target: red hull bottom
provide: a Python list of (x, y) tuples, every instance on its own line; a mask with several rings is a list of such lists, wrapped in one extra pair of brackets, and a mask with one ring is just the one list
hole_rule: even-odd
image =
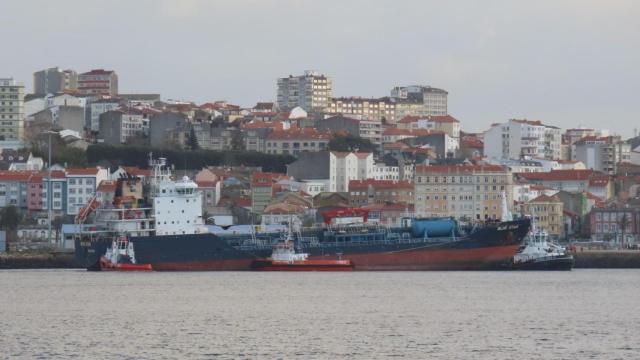
[[(399, 271), (488, 270), (500, 269), (506, 263), (511, 261), (519, 246), (519, 244), (497, 247), (470, 249), (453, 249), (433, 250), (417, 249), (406, 251), (379, 253), (348, 254), (349, 259), (352, 263), (354, 271)], [(226, 260), (215, 260), (169, 263), (152, 263), (153, 271), (241, 271), (252, 270), (253, 259), (228, 259)], [(308, 261), (329, 261), (323, 256), (311, 256)]]
[(252, 270), (261, 271), (353, 271), (355, 265), (349, 260), (312, 260), (298, 261), (291, 263), (280, 261), (274, 261), (266, 259), (264, 260), (257, 260), (251, 263)]
[(134, 271), (152, 271), (153, 269), (151, 264), (114, 264), (110, 262), (105, 259), (100, 259), (100, 271), (125, 271), (129, 272)]

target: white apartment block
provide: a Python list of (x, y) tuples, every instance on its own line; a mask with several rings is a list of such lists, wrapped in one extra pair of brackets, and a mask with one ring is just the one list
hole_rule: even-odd
[(505, 123), (494, 124), (484, 134), (484, 156), (497, 159), (518, 159), (528, 156), (534, 158), (561, 159), (561, 136), (560, 129), (556, 127), (545, 125), (538, 121), (522, 120), (512, 119)]
[(109, 179), (108, 169), (98, 168), (79, 168), (75, 169), (66, 169), (67, 185), (67, 215), (76, 215), (81, 208), (87, 204), (90, 199), (94, 196), (97, 186), (101, 181)]
[(315, 111), (324, 111), (329, 104), (332, 94), (332, 83), (330, 78), (315, 71), (307, 70), (304, 75), (298, 76), (291, 76), (278, 79), (277, 84), (277, 108), (281, 111), (288, 111), (298, 106), (308, 112)]
[(373, 153), (334, 152), (330, 152), (330, 172), (329, 191), (334, 192), (349, 192), (349, 181), (354, 180), (363, 180), (373, 178), (374, 166)]
[(11, 78), (0, 78), (0, 143), (5, 147), (19, 148), (24, 137), (24, 85)]

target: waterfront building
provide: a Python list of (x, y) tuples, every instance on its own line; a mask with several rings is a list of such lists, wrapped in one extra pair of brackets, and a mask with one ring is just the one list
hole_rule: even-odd
[(410, 181), (383, 180), (367, 179), (365, 180), (350, 180), (349, 185), (350, 204), (353, 206), (362, 206), (370, 204), (402, 203), (403, 204), (413, 204), (414, 200), (413, 194), (414, 186)]
[(545, 231), (553, 238), (561, 238), (564, 236), (563, 213), (563, 202), (556, 196), (550, 196), (543, 194), (521, 205), (520, 209), (523, 215), (530, 215), (534, 222), (536, 229)]
[(417, 165), (414, 178), (415, 211), (418, 216), (453, 217), (460, 219), (479, 220), (500, 219), (502, 215), (502, 195), (506, 196), (507, 204), (512, 204), (513, 185), (512, 174), (505, 167), (497, 165)]
[(612, 204), (609, 206), (593, 207), (589, 215), (591, 235), (592, 241), (611, 241), (620, 244), (624, 241), (625, 244), (640, 242), (640, 209), (636, 207), (627, 207), (621, 204)]
[(76, 168), (66, 169), (67, 191), (66, 198), (68, 203), (67, 208), (67, 215), (76, 215), (80, 209), (88, 203), (91, 198), (95, 196), (96, 187), (101, 181), (109, 179), (108, 169), (98, 167), (96, 168)]
[(349, 152), (321, 151), (323, 152), (301, 152), (297, 160), (287, 166), (287, 175), (292, 176), (297, 180), (305, 182), (308, 181), (319, 184), (324, 184), (325, 191), (332, 192), (349, 192), (349, 181), (354, 180), (373, 179), (374, 167), (373, 153), (357, 152), (359, 153)]

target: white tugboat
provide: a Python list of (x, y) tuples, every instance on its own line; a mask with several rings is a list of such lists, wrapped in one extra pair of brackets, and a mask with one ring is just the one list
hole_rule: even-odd
[(546, 231), (538, 229), (534, 228), (525, 244), (519, 250), (514, 257), (510, 268), (516, 270), (572, 270), (574, 263), (574, 258), (564, 247), (557, 245), (549, 241), (549, 236)]

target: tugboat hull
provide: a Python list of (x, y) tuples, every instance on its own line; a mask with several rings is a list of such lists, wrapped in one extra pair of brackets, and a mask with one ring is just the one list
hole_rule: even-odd
[(515, 263), (511, 264), (509, 268), (512, 270), (524, 270), (547, 271), (571, 271), (575, 263), (573, 255), (567, 255), (565, 256), (560, 256), (548, 259), (527, 262)]
[(261, 271), (353, 271), (355, 265), (349, 260), (310, 260), (289, 262), (264, 259), (266, 260), (254, 260), (251, 265), (252, 270)]

